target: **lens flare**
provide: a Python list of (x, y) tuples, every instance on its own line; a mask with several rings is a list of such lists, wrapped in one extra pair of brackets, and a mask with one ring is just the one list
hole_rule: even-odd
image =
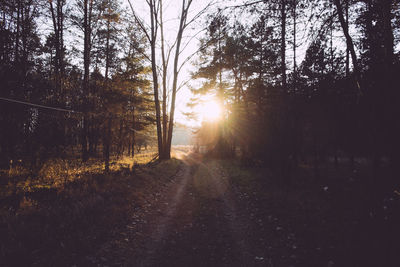
[(199, 113), (201, 116), (203, 121), (216, 121), (220, 119), (222, 111), (220, 106), (216, 101), (212, 100), (204, 103), (200, 108)]

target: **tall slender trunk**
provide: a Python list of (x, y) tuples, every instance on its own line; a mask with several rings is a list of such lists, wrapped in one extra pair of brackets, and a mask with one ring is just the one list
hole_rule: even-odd
[[(263, 76), (264, 78), (264, 69), (263, 65), (264, 59), (263, 54), (264, 56), (264, 49), (263, 42), (264, 38), (264, 34), (263, 30), (260, 34), (259, 39), (260, 44), (259, 58), (260, 56), (259, 65), (259, 69), (258, 78), (259, 82), (258, 91), (258, 95), (256, 103), (257, 107), (258, 118), (262, 119), (262, 107), (263, 103), (264, 91), (263, 87), (264, 81)], [(262, 29), (265, 29), (265, 21), (263, 18), (262, 23)], [(247, 110), (247, 103), (246, 105), (246, 111), (249, 112), (249, 110)], [(260, 126), (263, 124), (259, 123), (258, 125)]]
[(105, 171), (108, 172), (109, 172), (110, 154), (111, 135), (111, 119), (112, 121), (111, 115), (112, 114), (108, 113), (107, 118), (107, 123), (105, 127), (104, 140), (104, 146), (103, 150), (105, 163)]
[[(55, 81), (57, 93), (59, 90), (58, 91), (59, 79), (59, 59), (60, 55), (59, 46), (59, 32), (58, 23), (56, 20), (56, 16), (53, 5), (53, 1), (49, 1), (50, 9), (51, 16), (52, 18), (54, 33), (55, 41), (54, 39), (55, 47), (55, 54), (54, 67)], [(57, 15), (58, 13), (58, 9), (59, 9), (57, 5)]]
[(163, 10), (162, 1), (160, 0), (160, 20), (161, 40), (161, 44), (162, 66), (162, 78), (163, 88), (162, 109), (162, 113), (163, 141), (164, 149), (163, 147), (164, 154), (159, 158), (167, 158), (169, 157), (165, 154), (168, 150), (166, 146), (167, 146), (167, 69), (168, 65), (169, 57), (166, 60), (165, 54), (164, 31), (163, 14)]
[[(112, 116), (110, 111), (109, 110), (107, 117), (107, 123), (105, 127), (104, 134), (105, 134), (104, 151), (105, 167), (105, 171), (108, 172), (109, 170), (109, 159), (110, 155), (111, 139), (111, 125), (112, 127), (111, 118)], [(107, 23), (106, 42), (105, 65), (104, 84), (105, 90), (109, 90), (109, 68), (110, 48), (109, 50), (110, 44), (110, 21), (108, 17), (107, 19)]]
[(182, 9), (179, 28), (177, 36), (177, 40), (174, 60), (173, 73), (172, 96), (171, 100), (170, 115), (168, 127), (168, 134), (165, 155), (168, 160), (171, 156), (171, 149), (174, 121), (175, 106), (177, 89), (177, 84), (179, 71), (178, 67), (180, 52), (181, 43), (184, 30), (186, 26), (186, 21), (188, 13), (192, 0), (189, 0), (185, 7), (185, 0), (182, 0)]
[(81, 143), (82, 161), (84, 162), (88, 160), (88, 156), (87, 139), (87, 128), (88, 119), (86, 114), (84, 114), (82, 120), (82, 128), (81, 139)]
[(342, 29), (346, 39), (346, 43), (351, 55), (353, 66), (353, 70), (356, 84), (360, 94), (361, 94), (361, 89), (359, 76), (360, 70), (358, 64), (357, 57), (355, 51), (354, 44), (352, 38), (349, 33), (349, 29), (344, 17), (342, 7), (340, 0), (334, 0), (334, 1), (337, 11), (340, 23)]
[(170, 113), (170, 117), (168, 131), (167, 146), (166, 144), (165, 158), (168, 159), (171, 157), (170, 154), (171, 150), (172, 140), (174, 121), (175, 106), (176, 98), (178, 71), (178, 62), (180, 50), (181, 41), (182, 37), (182, 32), (181, 32), (179, 33), (178, 34), (178, 39), (177, 44), (176, 53), (174, 61), (174, 74), (172, 92), (171, 104)]
[(297, 50), (296, 43), (297, 23), (297, 5), (296, 1), (294, 1), (293, 6), (293, 78), (294, 90), (296, 90), (297, 74), (296, 75), (297, 70), (296, 59), (296, 54)]
[(63, 7), (65, 4), (65, 0), (58, 0), (58, 28), (59, 42), (60, 56), (59, 60), (60, 76), (60, 89), (63, 94), (63, 80), (65, 71), (64, 56), (64, 41), (63, 37), (64, 21), (64, 16)]
[(133, 105), (132, 110), (132, 122), (133, 120), (132, 127), (133, 127), (132, 134), (132, 147), (131, 154), (132, 158), (134, 157), (135, 153), (135, 144), (136, 140), (135, 139), (136, 135), (135, 131), (136, 123), (135, 112), (135, 108)]
[(14, 61), (17, 62), (18, 62), (19, 58), (19, 51), (20, 33), (20, 23), (21, 25), (20, 15), (22, 7), (22, 3), (21, 5), (22, 0), (20, 0), (18, 1), (17, 14), (16, 28), (15, 45), (15, 56)]
[(286, 0), (281, 0), (281, 66), (282, 82), (282, 86), (285, 91), (287, 90), (286, 86), (287, 86), (286, 64)]
[[(7, 62), (9, 58), (9, 56), (7, 56), (6, 49), (6, 43), (5, 38), (3, 35), (0, 40), (1, 40), (2, 47), (1, 49), (3, 53), (2, 53), (1, 57), (1, 61), (3, 62)], [(3, 22), (1, 26), (2, 30), (5, 30), (7, 28), (6, 25), (5, 20), (6, 22), (6, 13), (4, 10), (2, 13), (2, 20)]]
[(55, 85), (57, 93), (61, 94), (61, 97), (63, 97), (62, 81), (64, 76), (64, 66), (63, 33), (63, 24), (64, 20), (63, 7), (65, 4), (65, 0), (56, 0), (56, 6), (54, 9), (53, 1), (49, 1), (49, 7), (53, 24), (55, 49), (54, 69), (55, 71)]
[[(346, 78), (349, 78), (350, 72), (350, 48), (348, 43), (346, 41), (346, 55), (345, 68)], [(346, 28), (348, 32), (349, 28), (349, 0), (346, 0), (345, 5), (345, 13), (346, 19), (345, 17), (346, 24)], [(355, 166), (354, 164), (355, 162), (354, 157), (355, 159), (353, 148), (350, 149), (349, 158), (350, 166), (349, 166), (351, 171), (353, 171)]]
[(108, 80), (109, 66), (110, 48), (109, 50), (110, 44), (110, 21), (111, 20), (107, 19), (107, 25), (106, 42), (106, 57), (105, 64), (106, 62), (105, 69), (105, 78), (106, 82)]
[(24, 74), (25, 72), (26, 74), (27, 66), (27, 34), (26, 25), (27, 21), (29, 18), (29, 6), (28, 8), (24, 5), (23, 4), (21, 11), (21, 31), (22, 51), (21, 66)]
[[(297, 66), (296, 62), (297, 50), (297, 35), (296, 37), (297, 31), (297, 3), (295, 0), (293, 3), (293, 90), (295, 94), (297, 90)], [(294, 113), (292, 117), (293, 121), (293, 130), (291, 134), (293, 150), (293, 161), (295, 166), (297, 166), (298, 162), (298, 140), (297, 136), (298, 122), (298, 115)]]
[[(333, 75), (334, 69), (334, 59), (333, 42), (333, 18), (330, 23), (330, 71), (331, 75)], [(331, 11), (333, 14), (333, 10), (331, 4), (330, 7)], [(332, 79), (334, 78), (332, 77), (331, 77)]]
[(121, 117), (120, 121), (119, 130), (118, 140), (119, 138), (118, 145), (118, 151), (117, 149), (118, 157), (120, 157), (123, 153), (123, 123), (124, 125), (123, 120)]
[(98, 128), (96, 124), (95, 123), (95, 118), (92, 114), (90, 117), (90, 121), (92, 122), (89, 126), (88, 136), (88, 140), (89, 152), (88, 153), (91, 157), (91, 155), (95, 155), (95, 147), (96, 133), (98, 130)]
[(90, 50), (91, 28), (91, 16), (93, 0), (84, 0), (84, 20), (83, 24), (84, 30), (84, 69), (83, 92), (83, 106), (84, 104), (83, 110), (84, 114), (83, 117), (82, 138), (81, 142), (82, 150), (82, 160), (86, 162), (88, 158), (87, 137), (88, 125), (89, 121), (88, 118), (87, 109), (89, 89), (89, 78), (90, 56)]
[(156, 51), (155, 51), (157, 32), (157, 14), (156, 9), (154, 5), (154, 0), (150, 0), (149, 3), (150, 8), (151, 24), (151, 58), (152, 72), (153, 80), (154, 98), (156, 114), (156, 126), (157, 130), (158, 150), (159, 158), (163, 157), (164, 153), (164, 149), (162, 137), (161, 118), (160, 109), (159, 94), (158, 92), (159, 88), (158, 81), (158, 77), (156, 61)]
[[(350, 55), (349, 46), (346, 42), (346, 67), (345, 65), (346, 77), (350, 76), (349, 75), (350, 63)], [(345, 8), (346, 24), (346, 28), (348, 32), (349, 18), (349, 0), (346, 0), (345, 4), (346, 4)]]

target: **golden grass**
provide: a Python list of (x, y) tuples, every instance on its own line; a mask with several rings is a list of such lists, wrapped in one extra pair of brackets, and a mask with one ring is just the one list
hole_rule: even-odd
[[(55, 158), (47, 161), (43, 164), (39, 170), (34, 173), (26, 166), (19, 165), (7, 170), (0, 170), (0, 181), (3, 185), (0, 189), (0, 196), (6, 196), (14, 192), (30, 192), (42, 189), (43, 187), (48, 188), (61, 188), (66, 184), (86, 176), (99, 175), (104, 174), (105, 164), (101, 158), (90, 158), (87, 162), (83, 162), (79, 159), (69, 158), (67, 159)], [(129, 171), (135, 166), (146, 164), (153, 160), (157, 153), (153, 150), (147, 150), (140, 153), (135, 154), (134, 158), (128, 156), (114, 157), (110, 158), (110, 172), (113, 173), (121, 171)]]
[[(8, 177), (8, 170), (3, 171), (0, 175), (0, 201), (0, 222), (6, 230), (0, 239), (0, 258), (5, 258), (16, 266), (29, 266), (33, 265), (50, 266), (57, 262), (65, 262), (61, 265), (71, 266), (77, 263), (77, 256), (85, 256), (95, 252), (104, 241), (111, 237), (113, 232), (121, 226), (125, 226), (127, 220), (137, 207), (144, 207), (154, 192), (159, 192), (164, 185), (169, 182), (180, 169), (181, 162), (175, 159), (152, 164), (139, 168), (133, 173), (125, 171), (126, 166), (132, 166), (136, 161), (145, 163), (153, 158), (153, 153), (146, 151), (133, 159), (128, 157), (112, 158), (111, 173), (104, 173), (104, 163), (99, 159), (93, 159), (83, 164), (77, 159), (71, 160), (54, 159), (45, 163), (40, 171), (40, 177), (23, 176), (22, 171), (13, 173), (13, 177)], [(23, 259), (23, 263), (18, 262), (19, 258)], [(65, 179), (72, 181), (65, 183)]]
[[(104, 174), (105, 166), (104, 161), (100, 158), (90, 158), (87, 162), (83, 162), (79, 159), (71, 157), (66, 159), (58, 158), (50, 159), (43, 164), (39, 170), (34, 171), (30, 170), (27, 166), (19, 165), (13, 167), (8, 170), (0, 170), (0, 182), (2, 185), (0, 188), (0, 197), (4, 197), (14, 193), (23, 192), (31, 192), (44, 189), (61, 189), (67, 184), (85, 177), (96, 176)], [(148, 149), (135, 154), (134, 159), (130, 156), (114, 157), (110, 157), (110, 172), (115, 173), (123, 171), (128, 172), (138, 166), (146, 164), (153, 160), (157, 155), (157, 147), (152, 147)], [(191, 150), (191, 146), (174, 146), (172, 149), (172, 158), (180, 159), (186, 155)], [(152, 171), (156, 172), (160, 171), (163, 172), (167, 170), (159, 170), (168, 167), (176, 168), (174, 159), (171, 163), (162, 162)]]

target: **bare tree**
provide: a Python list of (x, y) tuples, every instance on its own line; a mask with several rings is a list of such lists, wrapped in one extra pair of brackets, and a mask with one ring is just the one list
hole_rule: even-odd
[(161, 114), (159, 96), (159, 88), (157, 67), (156, 56), (156, 48), (158, 32), (158, 27), (159, 25), (158, 20), (161, 2), (158, 0), (146, 0), (150, 13), (150, 30), (146, 26), (144, 22), (136, 13), (130, 0), (128, 0), (131, 9), (134, 17), (137, 22), (144, 33), (150, 45), (151, 53), (150, 60), (152, 69), (154, 100), (155, 104), (156, 116), (157, 138), (158, 142), (158, 153), (160, 158), (162, 158), (164, 154), (164, 149), (162, 132), (161, 123)]
[[(162, 0), (146, 0), (150, 13), (150, 26), (146, 25), (144, 21), (137, 15), (130, 0), (128, 0), (135, 19), (143, 31), (150, 45), (151, 53), (150, 59), (152, 67), (153, 78), (154, 96), (156, 115), (157, 134), (159, 159), (169, 159), (171, 150), (175, 109), (176, 95), (180, 87), (178, 86), (179, 74), (185, 64), (190, 61), (191, 55), (186, 58), (180, 64), (180, 59), (182, 54), (182, 50), (187, 47), (187, 44), (183, 44), (184, 32), (188, 27), (192, 23), (205, 13), (206, 10), (213, 5), (212, 1), (188, 20), (193, 0), (182, 0), (181, 9), (181, 13), (179, 19), (179, 24), (176, 38), (173, 40), (173, 44), (167, 47), (167, 41), (164, 37), (164, 22)], [(167, 112), (168, 88), (167, 78), (169, 61), (172, 55), (173, 49), (175, 49), (173, 65), (170, 109), (169, 114)], [(161, 75), (159, 74), (159, 67), (156, 59), (157, 55), (156, 46), (158, 42), (158, 34), (160, 34), (161, 60), (162, 58)], [(162, 116), (161, 113), (159, 94), (159, 83), (158, 81), (159, 75), (162, 79)], [(190, 38), (188, 42), (193, 39)]]
[(190, 7), (193, 1), (189, 0), (186, 4), (186, 0), (182, 0), (182, 8), (179, 27), (178, 32), (176, 39), (176, 48), (174, 60), (173, 73), (172, 96), (171, 102), (169, 122), (168, 135), (165, 154), (166, 153), (166, 158), (170, 158), (171, 144), (172, 140), (173, 128), (174, 119), (175, 107), (177, 88), (177, 84), (179, 72), (179, 68), (178, 64), (179, 60), (179, 57), (181, 53), (181, 46), (183, 33), (185, 29), (188, 25), (187, 23), (187, 19)]
[[(167, 121), (167, 75), (169, 59), (171, 54), (172, 48), (172, 47), (168, 49), (168, 55), (166, 55), (165, 47), (164, 28), (163, 11), (163, 7), (162, 0), (160, 0), (160, 19), (161, 41), (161, 45), (162, 67), (162, 84), (163, 88), (162, 103), (162, 131), (163, 139), (162, 137), (163, 147), (163, 153), (165, 154), (166, 151), (167, 137), (168, 126)], [(161, 157), (162, 159), (166, 156), (162, 155)]]
[(349, 30), (348, 23), (345, 19), (343, 12), (343, 9), (340, 0), (334, 0), (334, 3), (336, 7), (338, 16), (339, 17), (339, 21), (345, 37), (346, 38), (347, 48), (349, 50), (351, 57), (353, 65), (353, 70), (356, 83), (360, 93), (361, 93), (361, 89), (359, 79), (359, 68), (357, 58), (355, 51), (354, 44), (352, 38), (349, 33)]

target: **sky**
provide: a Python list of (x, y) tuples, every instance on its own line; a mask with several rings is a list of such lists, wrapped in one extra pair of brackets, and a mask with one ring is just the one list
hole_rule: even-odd
[[(202, 36), (201, 30), (207, 25), (207, 17), (204, 15), (195, 21), (185, 30), (183, 44), (184, 49), (180, 57), (180, 63), (189, 56), (196, 52), (199, 46), (199, 40)], [(180, 12), (182, 2), (179, 0), (163, 0), (164, 7), (165, 31), (165, 35), (167, 43), (172, 44), (176, 38)], [(188, 87), (183, 87), (177, 94), (175, 118), (176, 122), (192, 126), (199, 126), (202, 121), (189, 121), (183, 113), (193, 111), (186, 106), (192, 96)], [(244, 2), (244, 0), (193, 0), (188, 20), (197, 14), (202, 10), (211, 2), (216, 3), (205, 13), (211, 13), (216, 11), (218, 7), (224, 7), (238, 5)], [(304, 57), (306, 48), (310, 40), (304, 37), (308, 35), (308, 28), (306, 23), (299, 22), (297, 35), (298, 43), (302, 45), (297, 49), (297, 64), (298, 66)], [(149, 22), (149, 8), (145, 0), (131, 0), (134, 10), (144, 22)], [(179, 76), (178, 85), (191, 79), (191, 72), (196, 71), (192, 63), (197, 57), (193, 57), (193, 59), (185, 64)], [(287, 64), (290, 69), (293, 65), (293, 58), (292, 47), (288, 43), (287, 50)], [(132, 14), (127, 0), (121, 0), (124, 8), (128, 14)], [(171, 58), (169, 73), (169, 77), (172, 77), (172, 69), (173, 63)], [(51, 31), (51, 27), (45, 23), (41, 27)], [(251, 23), (251, 17), (242, 18), (240, 19)], [(189, 81), (191, 85), (200, 83), (197, 81)], [(161, 56), (158, 54), (158, 63), (161, 63)], [(337, 39), (342, 39), (341, 34), (338, 34)], [(82, 38), (72, 38), (79, 41)], [(69, 34), (76, 35), (76, 31)], [(172, 78), (167, 82), (172, 83)], [(288, 33), (288, 39), (292, 37)]]
[[(165, 37), (168, 44), (172, 44), (176, 38), (182, 1), (177, 0), (163, 0), (164, 7), (163, 14), (165, 21), (164, 29), (165, 33)], [(183, 50), (180, 59), (181, 62), (191, 55), (196, 52), (199, 46), (199, 38), (202, 38), (199, 32), (206, 24), (204, 15), (191, 24), (185, 31), (182, 46)], [(183, 113), (191, 111), (186, 105), (192, 95), (188, 87), (184, 87), (177, 92), (175, 117), (175, 121), (179, 123), (194, 126), (200, 125), (200, 122), (189, 121)], [(212, 12), (216, 10), (217, 6), (223, 6), (231, 2), (239, 3), (243, 0), (194, 0), (191, 7), (188, 20), (192, 18), (207, 6), (211, 1), (218, 3), (207, 11)], [(144, 22), (149, 24), (149, 8), (145, 0), (131, 0), (134, 10)], [(81, 31), (77, 31), (72, 27), (66, 25), (66, 29), (65, 36), (67, 43), (76, 47), (83, 47), (82, 37), (76, 38), (78, 35), (82, 35)], [(178, 86), (188, 80), (190, 80), (191, 72), (195, 70), (191, 60), (184, 65), (179, 76)], [(47, 35), (53, 30), (50, 18), (45, 16), (39, 24), (39, 31), (43, 32), (42, 37), (44, 42)], [(120, 0), (127, 14), (133, 14), (127, 0)], [(169, 76), (172, 77), (173, 58), (172, 55), (169, 66)], [(67, 8), (73, 7), (74, 1), (70, 1), (67, 4)], [(83, 64), (83, 59), (79, 59), (73, 64)], [(158, 54), (158, 63), (161, 64), (161, 56)], [(172, 78), (167, 81), (172, 85)]]
[[(181, 1), (177, 0), (164, 0), (164, 17), (166, 22), (165, 29), (165, 34), (168, 42), (173, 43), (177, 33), (176, 29), (178, 28)], [(181, 46), (185, 48), (180, 58), (181, 62), (191, 54), (196, 52), (199, 46), (199, 39), (203, 36), (199, 31), (204, 28), (207, 23), (205, 15), (197, 20), (186, 30), (185, 34), (184, 43), (190, 42)], [(192, 96), (193, 96), (188, 87), (183, 87), (177, 94), (175, 121), (190, 126), (195, 127), (201, 125), (201, 118), (197, 121), (188, 121), (188, 118), (183, 113), (197, 110), (188, 109), (187, 104)], [(190, 18), (195, 15), (212, 1), (216, 4), (208, 9), (208, 13), (214, 12), (220, 7), (226, 7), (240, 5), (244, 0), (194, 0), (191, 9)], [(297, 21), (298, 27), (297, 39), (300, 46), (297, 50), (297, 55), (296, 60), (298, 65), (304, 59), (307, 42), (304, 42), (304, 38), (308, 33), (303, 29), (308, 29), (305, 22)], [(144, 21), (149, 21), (149, 9), (145, 1), (141, 0), (130, 0), (136, 12)], [(193, 60), (187, 63), (180, 74), (178, 84), (190, 80), (190, 73), (196, 69), (192, 63), (196, 58), (195, 56)], [(289, 70), (293, 65), (293, 58), (292, 47), (288, 44), (287, 51), (287, 63)], [(237, 14), (244, 23), (251, 23), (251, 17), (240, 16), (240, 12)], [(196, 81), (189, 81), (191, 85), (196, 84)], [(170, 65), (170, 75), (172, 68), (172, 59)], [(126, 4), (129, 0), (124, 0)], [(288, 33), (288, 39), (291, 38)], [(190, 37), (197, 36), (194, 38)]]
[[(185, 30), (183, 43), (181, 47), (185, 47), (180, 57), (180, 62), (182, 62), (198, 50), (199, 44), (199, 40), (202, 35), (201, 30), (206, 26), (206, 16), (204, 15), (195, 21)], [(176, 37), (182, 2), (177, 0), (164, 0), (163, 6), (164, 4), (163, 15), (166, 22), (164, 27), (165, 33), (165, 37), (168, 43), (172, 44)], [(188, 118), (183, 114), (192, 110), (186, 106), (192, 96), (193, 96), (188, 87), (184, 86), (177, 93), (175, 117), (176, 122), (193, 127), (199, 126), (202, 121), (188, 121)], [(149, 22), (149, 9), (145, 1), (141, 0), (130, 0), (137, 14), (145, 21)], [(179, 80), (178, 85), (183, 83), (191, 79), (191, 74), (195, 69), (192, 63), (195, 58), (194, 56), (191, 61), (187, 62), (179, 75)], [(206, 7), (212, 0), (194, 0), (189, 15), (188, 21)], [(225, 6), (231, 3), (239, 3), (243, 0), (236, 1), (229, 0), (225, 1), (214, 1), (216, 4), (209, 8), (207, 12), (212, 12), (221, 6)], [(173, 63), (171, 59), (169, 75), (172, 77), (172, 71)], [(172, 84), (172, 78), (168, 81)], [(190, 81), (191, 84), (196, 81)], [(127, 5), (127, 0), (124, 1)]]

